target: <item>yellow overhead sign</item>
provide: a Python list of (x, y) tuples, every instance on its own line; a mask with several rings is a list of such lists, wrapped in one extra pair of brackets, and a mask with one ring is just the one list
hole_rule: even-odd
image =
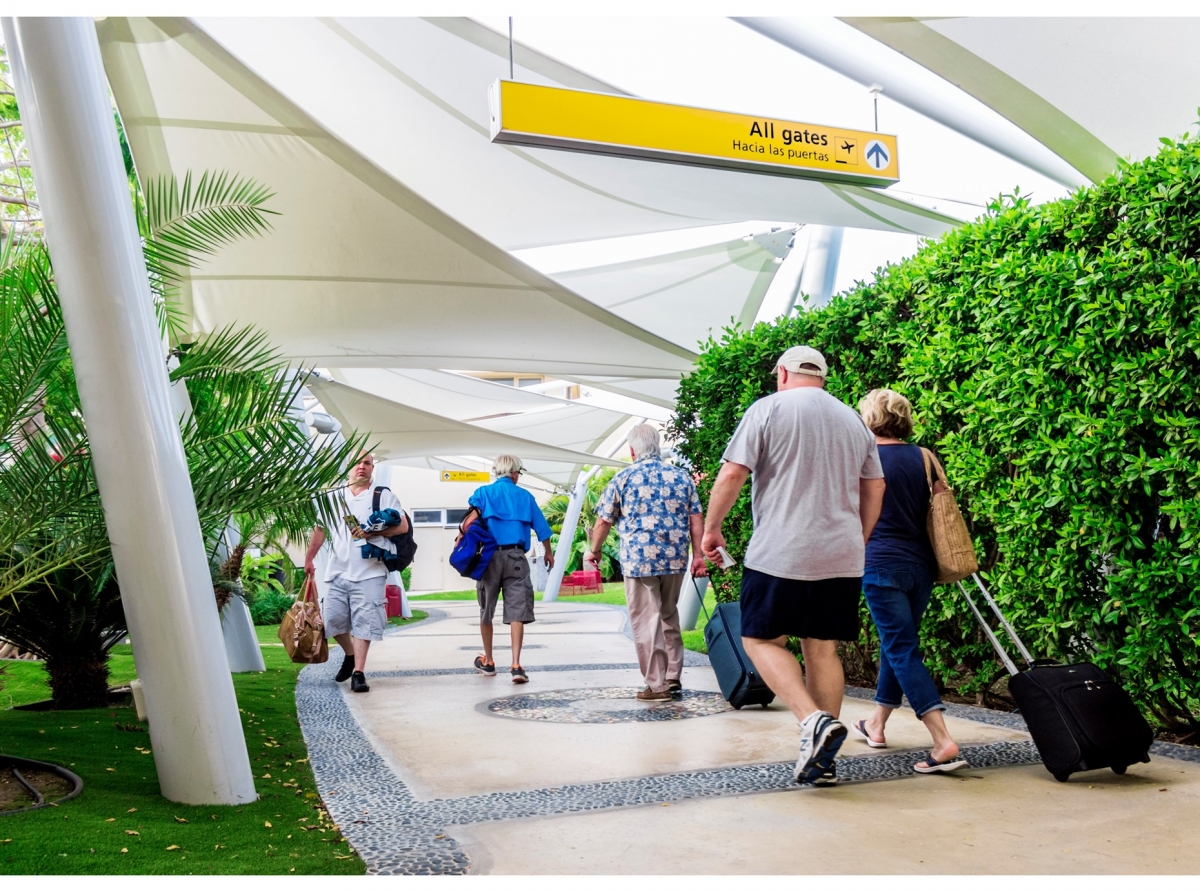
[(584, 92), (499, 79), (489, 90), (492, 142), (538, 146), (817, 179), (887, 186), (899, 180), (898, 149), (896, 136), (661, 103), (608, 94)]
[(469, 482), (488, 483), (491, 479), (490, 473), (486, 471), (459, 471), (443, 470), (441, 473), (441, 482)]

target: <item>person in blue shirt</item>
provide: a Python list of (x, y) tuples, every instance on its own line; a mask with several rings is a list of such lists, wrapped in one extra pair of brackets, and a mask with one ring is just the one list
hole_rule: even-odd
[(503, 622), (510, 626), (512, 655), (510, 671), (514, 684), (528, 682), (528, 676), (520, 663), (524, 624), (534, 622), (534, 592), (526, 554), (529, 550), (531, 529), (544, 546), (547, 568), (554, 566), (550, 544), (551, 530), (532, 494), (516, 485), (523, 469), (520, 459), (511, 455), (500, 455), (495, 460), (492, 471), (496, 482), (477, 488), (468, 501), (486, 524), (498, 546), (477, 586), (483, 653), (474, 660), (476, 671), (492, 677), (497, 673), (492, 653), (493, 619), (499, 595), (503, 591)]

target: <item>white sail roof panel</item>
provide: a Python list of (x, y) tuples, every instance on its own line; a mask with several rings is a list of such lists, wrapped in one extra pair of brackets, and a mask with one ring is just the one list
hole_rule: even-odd
[(286, 356), (327, 367), (366, 366), (469, 368), (523, 372), (676, 376), (690, 368), (695, 355), (607, 312), (543, 276), (457, 222), (346, 144), (248, 69), (188, 20), (107, 19), (98, 24), (107, 71), (142, 179), (221, 169), (256, 179), (273, 189), (274, 232), (229, 246), (192, 275), (182, 298), (197, 333), (229, 324), (256, 324)]
[[(487, 239), (509, 249), (613, 237), (752, 219), (772, 219), (938, 235), (958, 221), (876, 190), (797, 179), (490, 143), (487, 89), (496, 79), (508, 76), (507, 43), (500, 35), (469, 19), (357, 18), (201, 18), (194, 24), (268, 83), (384, 170)], [(518, 44), (516, 48), (516, 76), (519, 80), (606, 92), (622, 92)]]
[(618, 462), (530, 440), (422, 411), (335, 381), (310, 380), (308, 386), (324, 408), (346, 428), (370, 432), (372, 441), (378, 443), (377, 456), (383, 461), (444, 455), (472, 455), (492, 458), (500, 454), (511, 453), (526, 459), (553, 463), (572, 468), (582, 465), (602, 464), (616, 466)]

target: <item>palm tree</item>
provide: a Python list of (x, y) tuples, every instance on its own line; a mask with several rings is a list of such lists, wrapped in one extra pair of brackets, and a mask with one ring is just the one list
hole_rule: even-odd
[[(14, 395), (5, 386), (0, 408), (0, 635), (45, 659), (56, 705), (67, 707), (104, 705), (107, 687), (107, 651), (127, 632), (72, 372), (49, 256), (41, 244), (11, 248), (0, 260), (0, 375), (19, 384)], [(180, 424), (202, 531), (211, 556), (230, 517), (238, 514), (300, 536), (327, 510), (320, 495), (335, 485), (352, 459), (366, 447), (365, 437), (352, 433), (340, 447), (317, 448), (293, 415), (292, 405), (308, 374), (293, 370), (256, 330), (228, 328), (176, 348), (171, 381), (185, 385), (193, 409)], [(253, 181), (206, 172), (194, 187), (191, 176), (151, 184), (138, 217), (160, 318), (176, 342), (186, 333), (172, 307), (173, 290), (184, 272), (236, 238), (257, 236), (269, 230), (264, 203), (271, 194)]]

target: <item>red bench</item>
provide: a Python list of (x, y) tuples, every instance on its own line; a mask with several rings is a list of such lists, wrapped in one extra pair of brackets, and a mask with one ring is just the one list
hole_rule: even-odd
[(603, 584), (600, 570), (581, 570), (569, 574), (565, 576), (560, 586), (560, 594), (566, 595), (570, 594), (599, 593), (603, 592)]

